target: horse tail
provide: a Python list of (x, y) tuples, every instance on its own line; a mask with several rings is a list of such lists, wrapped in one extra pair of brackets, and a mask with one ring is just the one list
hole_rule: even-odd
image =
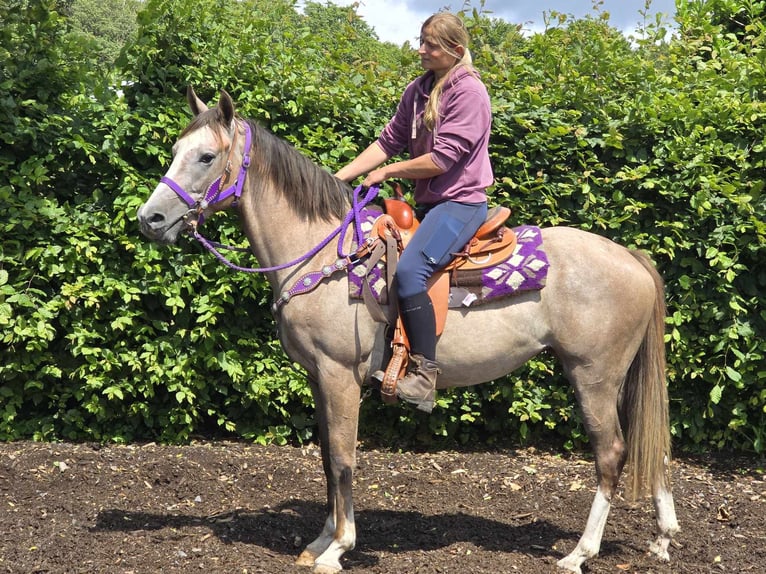
[(661, 487), (669, 487), (667, 470), (670, 460), (670, 435), (665, 346), (664, 340), (666, 307), (663, 281), (649, 257), (642, 252), (631, 250), (631, 254), (652, 276), (655, 288), (654, 308), (640, 347), (627, 373), (622, 396), (621, 409), (627, 428), (627, 463), (630, 474), (627, 481), (627, 493), (634, 499), (648, 491), (652, 493)]

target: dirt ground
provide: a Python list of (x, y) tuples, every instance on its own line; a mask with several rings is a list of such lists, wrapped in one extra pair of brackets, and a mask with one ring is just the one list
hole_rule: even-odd
[[(179, 447), (155, 445), (111, 446), (20, 442), (0, 444), (0, 573), (223, 573), (227, 574), (309, 572), (292, 564), (296, 556), (319, 532), (324, 520), (325, 489), (318, 447), (266, 447), (239, 443), (200, 443)], [(372, 573), (556, 573), (555, 562), (574, 547), (584, 524), (594, 492), (593, 464), (584, 458), (531, 449), (484, 452), (393, 452), (360, 447), (355, 480), (357, 547), (342, 559), (345, 571)], [(645, 573), (766, 572), (766, 489), (763, 460), (722, 457), (702, 459), (680, 458), (674, 465), (674, 493), (682, 531), (672, 549), (670, 564), (658, 563), (644, 551), (655, 533), (652, 504), (648, 500), (633, 504), (617, 499), (607, 525), (600, 556), (586, 564), (585, 573)]]

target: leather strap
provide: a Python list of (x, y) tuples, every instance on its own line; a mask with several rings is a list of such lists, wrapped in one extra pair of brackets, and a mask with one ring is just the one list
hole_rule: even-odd
[[(396, 342), (395, 340), (392, 344), (393, 350), (392, 356), (386, 369), (383, 380), (381, 384), (381, 396), (384, 402), (392, 404), (397, 402), (396, 391), (396, 387), (399, 380), (404, 377), (409, 359), (409, 354), (407, 346), (402, 342)], [(403, 333), (400, 319), (398, 318), (396, 332)]]
[[(371, 316), (376, 322), (389, 323), (389, 319), (383, 311), (380, 305), (372, 292), (369, 282), (369, 276), (370, 272), (380, 260), (386, 252), (386, 244), (381, 241), (376, 241), (366, 263), (367, 273), (363, 279), (362, 284), (362, 298)], [(385, 287), (389, 290), (389, 284)]]
[[(400, 237), (396, 228), (386, 227), (385, 232), (379, 235), (374, 245), (366, 265), (368, 273), (362, 281), (362, 297), (370, 314), (375, 321), (389, 324), (393, 324), (393, 318), (398, 316), (398, 307), (395, 294), (393, 290), (393, 284), (398, 258), (402, 248)], [(386, 316), (373, 293), (369, 283), (369, 273), (382, 258), (385, 253), (386, 261), (386, 297), (389, 307), (389, 316)]]

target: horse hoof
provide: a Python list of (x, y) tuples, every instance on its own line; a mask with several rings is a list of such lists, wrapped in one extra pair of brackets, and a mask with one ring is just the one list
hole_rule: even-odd
[(341, 572), (342, 568), (323, 564), (315, 564), (311, 574), (336, 574)]
[(305, 549), (298, 557), (295, 562), (296, 566), (313, 567), (317, 556)]
[(557, 562), (557, 567), (562, 570), (565, 570), (574, 574), (583, 574), (579, 564), (573, 560), (569, 557), (565, 557)]
[(670, 558), (669, 553), (667, 549), (668, 541), (663, 540), (662, 538), (658, 538), (658, 540), (649, 544), (649, 550), (651, 554), (655, 555), (656, 558), (662, 561), (669, 562)]

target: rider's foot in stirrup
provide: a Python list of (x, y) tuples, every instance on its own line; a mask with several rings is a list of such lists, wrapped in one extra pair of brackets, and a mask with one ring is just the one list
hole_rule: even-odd
[(430, 360), (420, 355), (412, 355), (410, 359), (415, 368), (397, 383), (396, 393), (399, 398), (416, 405), (417, 409), (425, 412), (430, 413), (435, 405), (436, 383), (437, 376), (440, 372), (436, 361)]

